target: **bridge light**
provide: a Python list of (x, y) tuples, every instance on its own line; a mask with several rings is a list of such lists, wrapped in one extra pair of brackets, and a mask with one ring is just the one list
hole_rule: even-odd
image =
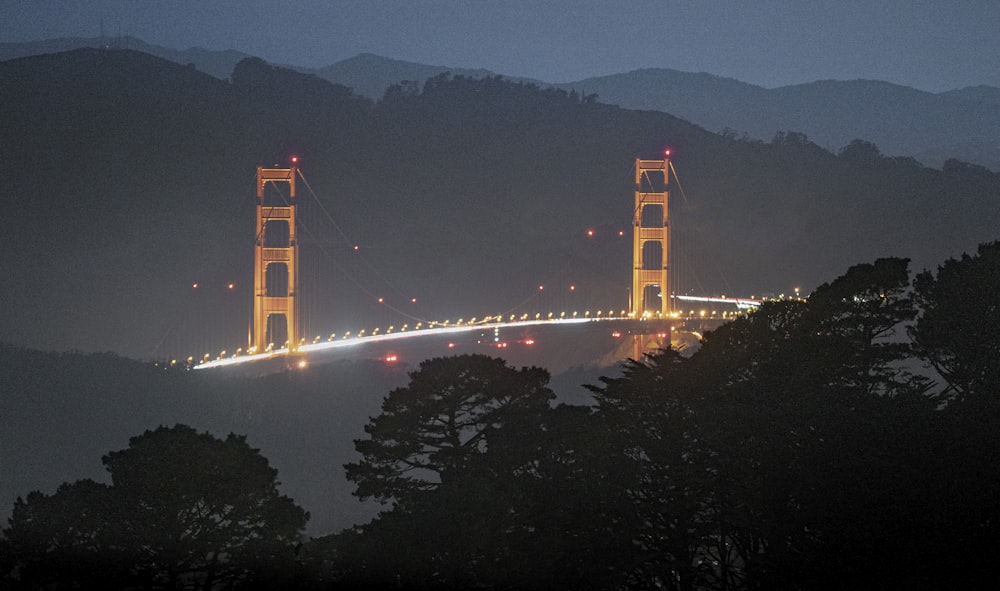
[(228, 287), (229, 290), (233, 290), (235, 288), (235, 284), (233, 283), (228, 283), (227, 287)]
[(199, 285), (198, 283), (193, 283), (192, 285), (192, 289), (198, 289)]
[(596, 232), (592, 229), (587, 229), (586, 233), (588, 237), (593, 237), (595, 233)]
[(525, 345), (531, 346), (531, 345), (535, 344), (535, 340), (530, 338), (529, 338), (524, 341)]
[(575, 285), (570, 285), (569, 288), (570, 291), (575, 291)]
[(307, 362), (304, 360), (300, 360), (297, 365), (300, 369), (304, 368), (307, 366)]
[(538, 288), (540, 291), (544, 290), (544, 285), (539, 285)]
[(384, 299), (383, 297), (379, 297), (377, 301), (379, 302), (377, 303), (384, 303)]
[(614, 338), (620, 338), (621, 336), (621, 332), (617, 330), (616, 330), (611, 333)]
[(354, 245), (353, 248), (354, 251), (358, 251), (359, 249), (359, 245)]

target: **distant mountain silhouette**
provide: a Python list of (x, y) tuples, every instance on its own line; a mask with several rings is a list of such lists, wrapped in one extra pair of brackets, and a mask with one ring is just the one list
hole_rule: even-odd
[[(483, 69), (471, 69), (451, 68), (443, 66), (433, 66), (381, 57), (370, 53), (365, 53), (327, 66), (309, 71), (320, 77), (352, 88), (359, 94), (374, 99), (380, 99), (388, 88), (403, 81), (412, 81), (421, 83), (430, 78), (445, 73), (475, 78), (495, 77), (496, 73)], [(520, 78), (508, 78), (514, 81), (539, 82)]]
[(29, 42), (7, 43), (0, 43), (0, 60), (5, 60), (44, 54), (63, 52), (81, 48), (91, 48), (139, 51), (181, 64), (192, 64), (199, 70), (221, 79), (228, 78), (235, 64), (250, 55), (233, 50), (219, 51), (200, 48), (192, 48), (180, 50), (150, 44), (131, 36), (80, 38), (64, 38)]
[(914, 157), (929, 165), (940, 166), (946, 158), (958, 158), (1000, 170), (1000, 103), (1000, 88), (980, 87), (934, 94), (880, 81), (826, 81), (769, 89), (706, 74), (694, 74), (665, 69), (647, 69), (558, 85), (562, 88), (597, 93), (602, 101), (632, 109), (658, 110), (671, 113), (714, 131), (729, 131), (768, 141), (778, 130), (796, 130), (807, 134), (811, 140), (833, 152), (858, 138), (874, 142), (887, 154)]
[[(878, 81), (823, 81), (771, 89), (704, 73), (692, 73), (662, 68), (650, 68), (551, 86), (597, 96), (600, 101), (630, 109), (657, 110), (675, 115), (712, 131), (768, 141), (779, 131), (792, 130), (806, 134), (814, 143), (835, 152), (857, 138), (872, 142), (888, 155), (913, 157), (927, 165), (940, 168), (951, 157), (1000, 172), (1000, 89), (986, 86), (964, 88), (936, 94)], [(444, 72), (478, 79), (496, 76), (495, 72), (428, 65), (362, 54), (321, 68), (309, 68), (293, 65), (283, 66), (352, 88), (356, 93), (378, 101), (392, 84), (409, 81), (419, 84)], [(137, 50), (182, 64), (191, 64), (201, 71), (226, 80), (237, 62), (247, 56), (235, 51), (215, 51), (193, 48), (181, 51), (148, 44), (131, 37), (62, 40), (0, 44), (0, 60), (85, 47), (99, 47)], [(547, 86), (547, 82), (504, 75), (509, 80)]]

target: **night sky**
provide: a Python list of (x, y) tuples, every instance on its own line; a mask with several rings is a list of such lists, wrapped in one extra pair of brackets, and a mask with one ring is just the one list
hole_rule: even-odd
[(150, 43), (175, 48), (235, 49), (276, 63), (312, 67), (324, 66), (366, 52), (396, 59), (457, 68), (484, 68), (503, 75), (527, 77), (547, 82), (563, 82), (651, 67), (710, 73), (771, 88), (826, 79), (877, 79), (935, 92), (977, 85), (1000, 86), (1000, 3), (996, 0), (837, 0), (739, 0), (675, 1), (519, 0), (513, 1), (437, 0), (363, 1), (175, 0), (160, 2), (117, 0), (0, 0), (0, 42), (14, 42), (55, 38), (130, 35)]

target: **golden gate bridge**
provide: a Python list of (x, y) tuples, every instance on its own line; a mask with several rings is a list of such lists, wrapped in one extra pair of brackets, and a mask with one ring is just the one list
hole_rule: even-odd
[[(672, 293), (671, 268), (671, 225), (669, 203), (672, 166), (667, 150), (662, 159), (635, 159), (632, 234), (631, 286), (627, 291), (628, 298), (617, 306), (553, 309), (556, 298), (549, 298), (547, 309), (528, 310), (532, 303), (540, 303), (546, 292), (544, 283), (512, 310), (475, 317), (431, 320), (416, 316), (369, 293), (378, 303), (395, 312), (398, 319), (373, 328), (363, 327), (337, 332), (309, 334), (302, 321), (303, 304), (300, 246), (304, 225), (298, 211), (303, 187), (312, 196), (321, 213), (346, 241), (347, 236), (337, 225), (302, 174), (295, 157), (287, 167), (258, 167), (256, 173), (256, 218), (253, 248), (254, 272), (252, 311), (245, 345), (214, 352), (191, 354), (172, 359), (169, 364), (201, 369), (229, 366), (282, 357), (295, 364), (304, 363), (302, 356), (312, 353), (352, 349), (371, 344), (443, 339), (447, 348), (457, 347), (452, 337), (475, 335), (475, 343), (502, 350), (514, 345), (528, 348), (536, 343), (532, 337), (509, 339), (504, 335), (532, 328), (582, 326), (603, 326), (610, 338), (630, 341), (621, 355), (640, 359), (643, 353), (675, 344), (683, 333), (696, 335), (760, 304), (758, 299)], [(577, 285), (570, 284), (563, 292), (574, 292)], [(387, 352), (385, 360), (395, 361), (395, 355)]]

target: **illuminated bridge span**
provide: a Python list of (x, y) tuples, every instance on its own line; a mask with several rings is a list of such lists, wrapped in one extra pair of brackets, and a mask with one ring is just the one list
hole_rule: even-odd
[[(214, 358), (207, 355), (199, 360), (191, 360), (195, 369), (222, 367), (285, 356), (295, 353), (302, 354), (358, 348), (377, 343), (389, 343), (417, 338), (426, 338), (477, 333), (492, 333), (493, 337), (487, 345), (501, 351), (508, 348), (510, 341), (499, 336), (501, 331), (516, 330), (529, 327), (557, 327), (577, 325), (608, 325), (607, 334), (616, 339), (626, 336), (617, 327), (625, 325), (631, 330), (640, 329), (636, 334), (649, 334), (657, 348), (669, 344), (671, 321), (696, 322), (702, 326), (710, 325), (736, 317), (739, 312), (699, 311), (685, 315), (673, 313), (667, 322), (655, 315), (639, 318), (618, 314), (584, 313), (536, 315), (532, 318), (512, 318), (505, 320), (500, 316), (453, 323), (419, 323), (412, 327), (404, 326), (397, 328), (373, 329), (369, 334), (362, 330), (355, 334), (331, 335), (327, 338), (316, 337), (310, 342), (302, 341), (295, 351), (286, 347), (278, 349), (271, 348), (263, 353), (243, 354), (239, 352), (226, 356), (226, 351)], [(715, 303), (734, 303), (738, 301), (751, 308), (753, 300), (714, 298)], [(519, 339), (519, 344), (530, 346), (535, 344), (534, 339)], [(394, 354), (389, 353), (384, 359), (391, 362), (396, 360)], [(636, 358), (641, 353), (632, 348), (632, 353)], [(447, 343), (451, 349), (456, 343)]]
[[(258, 167), (256, 177), (256, 233), (254, 243), (254, 282), (252, 319), (246, 348), (188, 357), (183, 363), (194, 368), (213, 368), (300, 354), (351, 349), (377, 343), (387, 343), (493, 331), (491, 346), (507, 347), (500, 333), (536, 327), (557, 327), (601, 324), (616, 339), (627, 333), (634, 341), (630, 353), (635, 359), (651, 349), (669, 346), (671, 331), (686, 330), (696, 334), (761, 303), (756, 299), (671, 294), (669, 192), (672, 167), (668, 150), (662, 160), (635, 159), (632, 277), (628, 309), (607, 311), (511, 313), (454, 321), (422, 321), (320, 337), (304, 336), (301, 325), (298, 189), (301, 185), (311, 189), (295, 163), (289, 168)], [(534, 340), (524, 337), (517, 342), (531, 346)]]

